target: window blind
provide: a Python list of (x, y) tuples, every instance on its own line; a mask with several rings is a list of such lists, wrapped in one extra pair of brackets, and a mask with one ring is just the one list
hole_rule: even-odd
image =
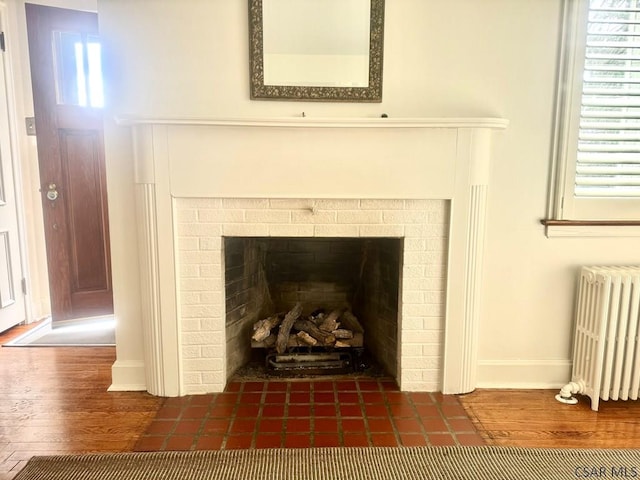
[(586, 45), (575, 181), (575, 196), (580, 197), (640, 197), (640, 0), (590, 0)]

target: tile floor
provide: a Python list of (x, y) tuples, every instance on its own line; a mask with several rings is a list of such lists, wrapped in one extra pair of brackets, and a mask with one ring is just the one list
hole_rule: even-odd
[(436, 393), (412, 393), (399, 391), (394, 382), (386, 379), (364, 378), (339, 379), (247, 381), (231, 381), (223, 393), (172, 398), (167, 398), (154, 419), (135, 447), (138, 451), (263, 448), (448, 445), (483, 445), (484, 441), (467, 415), (457, 396), (449, 396)]

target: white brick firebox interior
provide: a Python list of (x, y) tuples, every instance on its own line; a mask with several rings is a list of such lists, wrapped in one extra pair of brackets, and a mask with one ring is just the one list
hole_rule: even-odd
[(403, 390), (461, 393), (475, 389), (486, 205), (493, 131), (507, 127), (503, 119), (307, 119), (224, 120), (129, 118), (120, 120), (121, 125), (132, 126), (135, 154), (136, 202), (142, 283), (141, 287), (146, 387), (151, 394), (168, 396), (221, 391), (227, 382), (223, 253), (223, 237), (394, 237), (403, 239), (399, 320), (398, 371), (395, 376)]

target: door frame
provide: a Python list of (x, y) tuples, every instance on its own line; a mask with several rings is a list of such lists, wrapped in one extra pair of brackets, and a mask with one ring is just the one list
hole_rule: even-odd
[(26, 234), (25, 184), (21, 160), (23, 156), (20, 148), (17, 100), (17, 89), (14, 83), (17, 77), (15, 67), (18, 55), (14, 56), (14, 52), (19, 52), (13, 39), (15, 33), (10, 26), (11, 13), (5, 3), (0, 3), (0, 30), (5, 34), (4, 69), (0, 74), (5, 76), (6, 97), (8, 114), (7, 118), (9, 129), (8, 135), (9, 139), (9, 149), (11, 153), (12, 179), (4, 178), (5, 182), (10, 181), (14, 189), (18, 244), (20, 261), (19, 270), (24, 283), (20, 298), (24, 304), (26, 324), (34, 322), (33, 306), (29, 295), (32, 285), (28, 257), (28, 244)]

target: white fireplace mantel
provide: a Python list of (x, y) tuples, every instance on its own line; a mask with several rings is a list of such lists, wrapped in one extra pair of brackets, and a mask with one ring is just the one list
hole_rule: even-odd
[(238, 126), (309, 128), (468, 128), (478, 128), (505, 129), (509, 123), (507, 119), (488, 117), (451, 117), (417, 118), (364, 117), (360, 118), (348, 117), (308, 117), (304, 116), (294, 117), (244, 118), (164, 117), (150, 117), (131, 115), (123, 115), (116, 118), (116, 122), (121, 126), (152, 125), (222, 126)]
[[(481, 298), (486, 206), (492, 133), (507, 127), (508, 121), (496, 118), (350, 118), (205, 119), (121, 117), (117, 123), (133, 128), (139, 247), (141, 261), (142, 295), (147, 390), (155, 395), (172, 396), (184, 394), (177, 264), (174, 199), (179, 198), (274, 198), (441, 199), (450, 201), (446, 312), (442, 390), (445, 394), (471, 392), (476, 385), (478, 330)], [(401, 385), (402, 389), (411, 389), (411, 385)]]

